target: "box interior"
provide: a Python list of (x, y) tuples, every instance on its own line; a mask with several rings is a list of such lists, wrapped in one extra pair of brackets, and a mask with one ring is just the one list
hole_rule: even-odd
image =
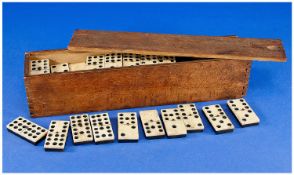
[[(84, 63), (87, 57), (88, 56), (95, 55), (108, 54), (104, 52), (80, 52), (70, 51), (65, 49), (63, 50), (52, 50), (44, 51), (30, 52), (26, 54), (26, 62), (25, 64), (27, 71), (25, 71), (25, 75), (28, 76), (32, 76), (28, 74), (29, 70), (29, 61), (32, 60), (36, 60), (49, 59), (51, 65), (55, 64), (66, 63), (73, 64)], [(184, 57), (176, 57), (176, 63), (168, 63), (171, 64), (179, 64), (182, 62), (192, 62), (206, 61), (215, 60), (217, 59), (209, 58), (204, 58)], [(156, 66), (160, 64), (156, 64), (154, 65), (141, 65), (144, 66)], [(127, 67), (119, 67), (121, 68), (125, 68)], [(67, 72), (61, 72), (64, 73), (69, 73)], [(127, 68), (132, 68), (133, 67), (129, 67)], [(107, 68), (110, 69), (114, 69), (112, 68)], [(93, 71), (95, 70), (91, 70), (89, 71)], [(119, 68), (114, 68), (117, 69)], [(38, 75), (41, 76), (43, 75)]]

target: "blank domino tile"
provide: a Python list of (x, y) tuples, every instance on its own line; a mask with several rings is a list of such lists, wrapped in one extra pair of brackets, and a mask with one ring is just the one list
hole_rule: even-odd
[(99, 114), (94, 114), (90, 115), (90, 120), (95, 143), (112, 142), (113, 142), (115, 138), (114, 135), (112, 127), (108, 113), (101, 113)]
[(74, 144), (79, 144), (83, 143), (92, 142), (93, 140), (93, 136), (90, 122), (88, 114), (83, 114), (79, 115), (74, 115), (70, 116), (70, 122), (72, 134), (72, 136)]
[(68, 121), (64, 121), (53, 120), (50, 124), (49, 129), (45, 142), (44, 147), (46, 151), (63, 151), (64, 149), (68, 133), (69, 126), (69, 122)]
[(105, 68), (110, 68), (121, 67), (123, 66), (122, 53), (113, 53), (109, 54), (106, 54), (105, 57), (105, 65), (104, 63)]
[(259, 124), (260, 121), (258, 117), (252, 109), (245, 100), (246, 99), (241, 98), (240, 99), (228, 100), (227, 103), (229, 107), (236, 117), (238, 121), (242, 127), (248, 126), (255, 125)]
[(88, 56), (86, 60), (86, 68), (89, 69), (103, 69), (105, 66), (105, 56), (103, 55), (99, 55), (97, 56)]
[(30, 63), (30, 75), (36, 75), (45, 74), (49, 74), (50, 72), (50, 64), (49, 59), (45, 59), (41, 60), (31, 60)]
[(196, 107), (194, 103), (193, 105), (192, 103), (190, 104), (179, 104), (178, 106), (180, 114), (188, 132), (191, 132), (196, 131), (194, 132), (202, 131), (204, 130), (204, 126), (202, 121), (200, 117)]
[(72, 72), (77, 71), (90, 70), (88, 66), (84, 63), (73, 63), (69, 64), (69, 70)]
[(153, 138), (164, 137), (165, 135), (165, 131), (164, 131), (162, 123), (160, 119), (157, 111), (155, 110), (147, 110), (145, 111), (140, 111), (140, 117), (143, 127), (146, 139), (147, 138)]
[(165, 128), (167, 135), (169, 138), (176, 137), (182, 137), (187, 135), (187, 130), (185, 125), (181, 118), (181, 116), (179, 112), (179, 109), (175, 108), (170, 108), (172, 109), (163, 109), (161, 110), (161, 114)]
[(141, 55), (137, 54), (125, 53), (123, 55), (123, 67), (132, 66), (136, 66), (140, 65), (140, 61)]
[(51, 65), (51, 73), (60, 72), (69, 72), (69, 67), (68, 63), (63, 63), (61, 64)]
[(215, 105), (205, 106), (202, 108), (204, 112), (205, 115), (212, 126), (214, 130), (217, 134), (222, 133), (231, 132), (234, 130), (234, 126), (219, 104), (217, 104)]
[(19, 136), (24, 139), (34, 144), (37, 144), (40, 140), (46, 136), (47, 132), (48, 131), (44, 128), (24, 118), (20, 116), (11, 122), (7, 125), (7, 129), (14, 134)]
[(124, 113), (118, 113), (118, 140), (119, 142), (134, 141), (138, 141), (139, 139), (138, 124), (137, 120), (137, 116), (135, 112), (126, 112)]

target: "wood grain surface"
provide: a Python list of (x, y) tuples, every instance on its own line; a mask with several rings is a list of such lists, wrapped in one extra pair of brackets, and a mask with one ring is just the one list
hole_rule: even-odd
[(228, 37), (199, 36), (185, 35), (157, 34), (146, 33), (126, 32), (93, 31), (91, 30), (76, 30), (72, 38), (68, 47), (69, 50), (77, 51), (102, 52), (121, 52), (125, 53), (148, 54), (174, 56), (183, 56), (199, 58), (217, 58), (226, 59), (249, 60), (280, 61), (286, 61), (285, 53), (281, 41), (276, 39), (260, 39), (250, 38)]
[[(31, 76), (25, 76), (25, 82), (26, 90), (31, 116), (35, 117), (79, 113), (106, 110), (161, 105), (213, 100), (220, 99), (240, 98), (246, 94), (250, 69), (251, 61), (211, 59), (212, 60), (199, 60), (158, 65), (152, 65), (95, 70), (89, 71), (60, 73)], [(25, 71), (27, 74), (27, 65)], [(26, 57), (26, 61), (30, 58)]]

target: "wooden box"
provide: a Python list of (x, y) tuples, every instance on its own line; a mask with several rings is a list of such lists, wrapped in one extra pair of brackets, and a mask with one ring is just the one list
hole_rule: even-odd
[[(285, 61), (286, 57), (280, 40), (239, 38), (235, 37), (216, 37), (158, 34), (121, 32), (112, 32), (98, 31), (76, 30), (67, 49), (31, 52), (25, 53), (25, 70), (24, 75), (27, 97), (31, 116), (35, 117), (76, 113), (149, 106), (213, 100), (222, 99), (238, 98), (246, 95), (251, 64), (252, 60), (277, 61)], [(82, 63), (87, 56), (114, 52), (176, 56), (177, 62), (170, 64), (147, 65), (132, 67), (127, 67), (92, 70), (85, 70), (73, 72), (55, 73), (40, 75), (29, 75), (29, 60), (51, 59), (51, 63)]]

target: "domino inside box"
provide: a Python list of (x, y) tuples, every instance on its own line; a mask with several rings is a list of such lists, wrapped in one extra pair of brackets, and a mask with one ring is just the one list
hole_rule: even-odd
[[(76, 30), (67, 50), (50, 50), (25, 53), (25, 70), (24, 74), (27, 97), (31, 116), (35, 117), (78, 113), (96, 111), (137, 107), (215, 100), (220, 99), (240, 98), (246, 94), (252, 60), (275, 61), (286, 61), (284, 50), (280, 40), (239, 38), (235, 37), (216, 37), (141, 33), (125, 32), (115, 32)], [(154, 55), (161, 57), (173, 57), (175, 62), (170, 63), (128, 66), (109, 66), (102, 69), (83, 69), (88, 57), (118, 53), (123, 54), (140, 54), (141, 56)], [(32, 67), (33, 61), (40, 62), (48, 59), (49, 66), (56, 65), (60, 66), (43, 69), (43, 74), (35, 74)]]

